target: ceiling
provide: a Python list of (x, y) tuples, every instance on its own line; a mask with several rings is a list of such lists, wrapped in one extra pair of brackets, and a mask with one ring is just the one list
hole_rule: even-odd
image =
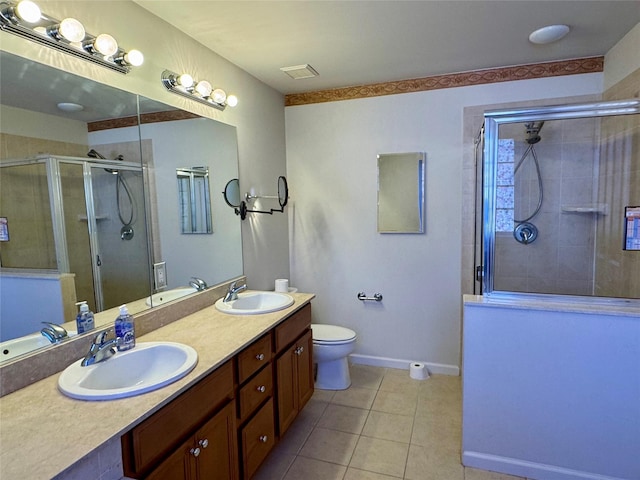
[[(344, 1), (295, 1), (133, 0), (143, 7), (280, 92), (286, 94), (423, 77), (481, 69), (603, 55), (640, 21), (640, 1), (524, 0), (488, 1), (484, 0)], [(529, 33), (538, 28), (552, 24), (568, 24), (571, 28), (569, 35), (559, 42), (545, 45), (533, 45), (528, 40)], [(279, 68), (309, 63), (321, 75), (309, 79), (293, 80)]]

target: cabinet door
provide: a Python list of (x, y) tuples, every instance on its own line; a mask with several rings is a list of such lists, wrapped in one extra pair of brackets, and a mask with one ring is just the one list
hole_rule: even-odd
[(169, 479), (176, 480), (195, 480), (195, 458), (190, 452), (193, 441), (190, 439), (179, 447), (170, 455), (155, 469), (145, 478), (148, 480), (165, 480)]
[(298, 393), (299, 401), (297, 410), (301, 410), (312, 396), (314, 392), (313, 363), (312, 351), (313, 347), (312, 332), (308, 331), (297, 343), (298, 347), (297, 351), (297, 361)]
[(232, 401), (195, 433), (194, 445), (201, 450), (197, 458), (197, 476), (198, 480), (238, 480), (237, 444), (235, 438), (235, 409)]
[(295, 353), (297, 345), (293, 344), (290, 348), (284, 351), (276, 361), (277, 379), (277, 390), (278, 418), (279, 433), (281, 437), (296, 417), (298, 412), (298, 402), (296, 366), (297, 355)]

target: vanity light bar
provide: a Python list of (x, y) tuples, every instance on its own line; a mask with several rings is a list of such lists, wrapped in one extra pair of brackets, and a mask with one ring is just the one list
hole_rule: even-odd
[(37, 5), (29, 0), (25, 0), (18, 2), (0, 2), (0, 30), (25, 38), (39, 44), (62, 51), (71, 55), (111, 69), (124, 74), (129, 73), (131, 66), (140, 66), (144, 60), (142, 53), (137, 50), (126, 51), (119, 47), (115, 39), (108, 34), (92, 35), (86, 32), (83, 25), (78, 20), (71, 18), (59, 20), (42, 13)]
[(185, 73), (178, 74), (169, 70), (164, 70), (161, 76), (161, 80), (163, 84), (169, 91), (191, 99), (215, 108), (219, 110), (223, 110), (228, 106), (235, 107), (238, 102), (237, 98), (233, 95), (227, 96), (226, 92), (218, 87), (214, 89), (208, 81), (204, 80), (197, 81), (190, 75)]

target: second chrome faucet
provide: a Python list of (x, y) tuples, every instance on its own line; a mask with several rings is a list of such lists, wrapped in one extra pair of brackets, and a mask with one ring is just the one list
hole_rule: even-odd
[(223, 301), (226, 302), (237, 300), (238, 297), (237, 294), (242, 291), (247, 289), (247, 285), (246, 284), (239, 286), (237, 286), (237, 282), (233, 281), (230, 285), (226, 295), (225, 296)]

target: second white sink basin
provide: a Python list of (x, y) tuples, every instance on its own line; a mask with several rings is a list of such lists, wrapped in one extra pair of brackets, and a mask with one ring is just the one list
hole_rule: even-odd
[(250, 292), (243, 292), (238, 294), (238, 299), (233, 301), (225, 302), (221, 298), (214, 304), (218, 310), (224, 313), (239, 315), (248, 315), (269, 313), (281, 310), (290, 306), (294, 303), (294, 299), (289, 295), (284, 293), (265, 291), (254, 291)]
[(191, 346), (170, 342), (147, 342), (138, 344), (133, 349), (123, 352), (118, 352), (110, 358), (99, 363), (83, 367), (80, 360), (67, 367), (58, 378), (58, 387), (62, 393), (72, 398), (87, 400), (109, 400), (134, 396), (154, 390), (170, 384), (185, 376), (196, 366), (198, 358), (197, 353)]
[(178, 299), (183, 297), (198, 292), (195, 288), (188, 286), (180, 287), (170, 290), (156, 293), (146, 299), (146, 306), (158, 306)]

